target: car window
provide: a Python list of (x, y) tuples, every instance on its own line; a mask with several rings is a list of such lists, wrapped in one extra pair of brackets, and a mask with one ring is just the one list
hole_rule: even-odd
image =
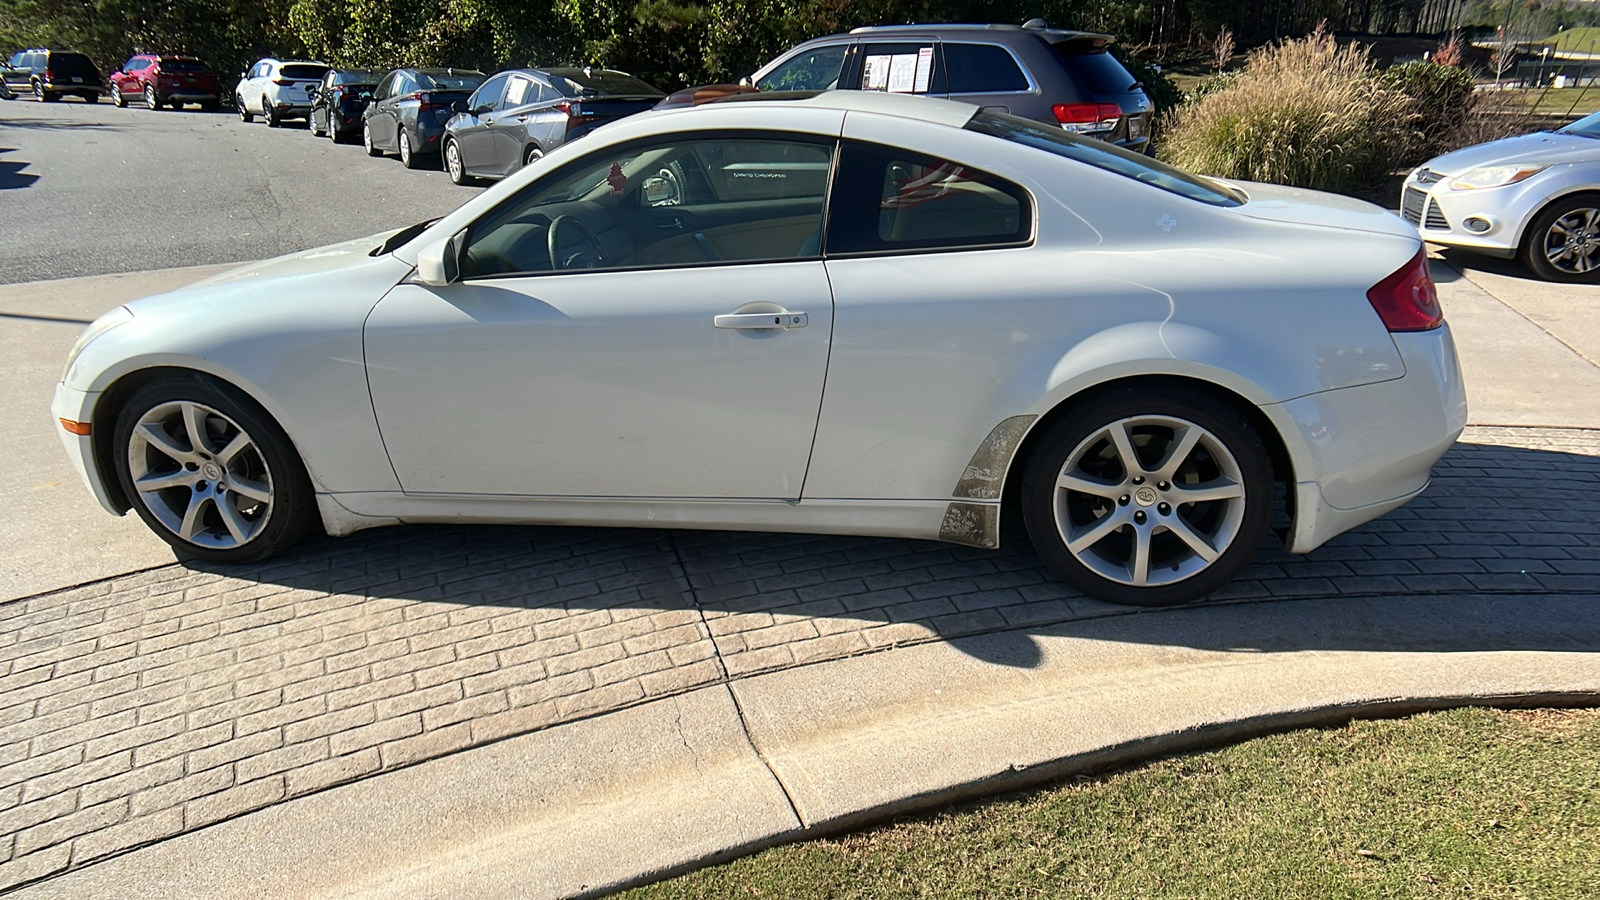
[(1559, 129), (1559, 133), (1571, 134), (1593, 138), (1600, 137), (1600, 113), (1594, 113)]
[(319, 80), (328, 69), (324, 66), (302, 64), (284, 65), (280, 71), (280, 77), (285, 79), (300, 80)]
[(1002, 46), (991, 44), (954, 43), (947, 41), (943, 44), (944, 58), (948, 74), (949, 90), (951, 94), (972, 93), (997, 93), (1026, 91), (1030, 89), (1029, 80), (1010, 51)]
[(82, 54), (53, 54), (49, 57), (47, 68), (51, 73), (82, 77), (98, 77), (98, 72), (90, 59)]
[(127, 63), (125, 70), (129, 72), (135, 72), (142, 71), (150, 65), (150, 60), (143, 58), (134, 58)]
[(1032, 208), (1028, 193), (1019, 186), (964, 165), (884, 145), (846, 141), (834, 189), (827, 244), (828, 255), (1003, 246), (1024, 243), (1031, 238)]
[(206, 71), (206, 66), (198, 59), (167, 58), (160, 61), (159, 65), (162, 71), (168, 73), (181, 73), (192, 74)]
[(1093, 95), (1123, 95), (1138, 90), (1138, 82), (1116, 58), (1104, 50), (1093, 52), (1074, 52), (1076, 42), (1068, 41), (1053, 46), (1065, 69)]
[(860, 53), (862, 60), (861, 89), (894, 93), (941, 94), (948, 92), (947, 81), (936, 41), (894, 43), (882, 42), (862, 42)]
[(521, 77), (514, 77), (509, 81), (505, 97), (505, 107), (512, 107), (519, 106), (530, 101), (529, 94), (532, 83), (529, 79)]
[(1217, 182), (1195, 176), (1149, 157), (1102, 141), (1078, 137), (1063, 129), (1051, 127), (1035, 121), (1005, 114), (980, 110), (966, 125), (968, 129), (1043, 150), (1211, 205), (1229, 207), (1242, 205), (1243, 199), (1237, 192)]
[(263, 62), (256, 65), (249, 73), (249, 78), (257, 78), (264, 77), (270, 68), (269, 64)]
[(650, 268), (818, 257), (833, 142), (795, 136), (651, 141), (600, 151), (535, 182), (470, 227), (462, 273), (471, 277), (581, 269)]
[(624, 72), (601, 69), (550, 68), (542, 70), (555, 88), (565, 96), (575, 98), (593, 96), (633, 96), (656, 97), (664, 96), (664, 92)]
[(511, 76), (502, 74), (489, 79), (472, 94), (468, 102), (468, 109), (473, 110), (482, 108), (493, 109), (498, 108), (502, 94)]
[(837, 87), (845, 56), (850, 44), (832, 44), (804, 51), (783, 63), (755, 84), (760, 91), (798, 91), (827, 90)]
[(418, 73), (412, 80), (413, 90), (445, 90), (468, 91), (474, 90), (483, 83), (484, 77), (476, 73), (437, 74)]

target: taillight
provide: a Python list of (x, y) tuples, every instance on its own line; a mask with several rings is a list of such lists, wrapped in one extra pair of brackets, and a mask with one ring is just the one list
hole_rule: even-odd
[(1425, 251), (1420, 250), (1409, 262), (1368, 290), (1367, 295), (1370, 303), (1390, 332), (1404, 332), (1423, 331), (1439, 327), (1444, 320), (1435, 285), (1431, 278)]
[(276, 78), (272, 79), (272, 83), (281, 86), (288, 86), (294, 83), (292, 80)]
[(1109, 130), (1115, 127), (1122, 114), (1121, 107), (1113, 103), (1067, 103), (1052, 106), (1052, 113), (1063, 127), (1074, 132), (1099, 131)]
[(568, 101), (561, 101), (554, 106), (555, 109), (567, 115), (568, 119), (566, 128), (570, 130), (578, 126), (582, 121), (581, 105)]

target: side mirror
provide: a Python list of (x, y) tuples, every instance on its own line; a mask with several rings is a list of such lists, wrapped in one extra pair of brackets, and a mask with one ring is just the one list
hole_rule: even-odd
[(435, 242), (422, 249), (419, 255), (416, 274), (412, 280), (416, 283), (432, 287), (444, 287), (459, 280), (460, 274), (459, 260), (465, 243), (466, 231), (464, 230), (451, 237)]
[(753, 84), (750, 76), (746, 76), (741, 78), (739, 82), (739, 86), (748, 87), (753, 86)]
[(463, 113), (467, 112), (467, 104), (465, 100), (457, 100), (450, 103), (450, 108), (453, 113)]

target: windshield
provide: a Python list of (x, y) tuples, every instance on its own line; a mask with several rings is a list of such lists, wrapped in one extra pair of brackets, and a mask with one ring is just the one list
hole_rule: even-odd
[(1572, 134), (1593, 138), (1600, 138), (1600, 112), (1597, 112), (1559, 129), (1559, 133)]
[(553, 68), (544, 70), (550, 77), (551, 84), (560, 92), (568, 97), (620, 95), (658, 97), (665, 95), (662, 91), (630, 75), (612, 70), (591, 69), (587, 74), (582, 69), (568, 68)]
[(1244, 196), (1219, 183), (1193, 175), (1153, 159), (1098, 140), (1078, 137), (1063, 129), (1050, 127), (1039, 122), (1010, 115), (980, 111), (965, 125), (967, 129), (1020, 143), (1133, 179), (1209, 205), (1231, 207), (1243, 205)]

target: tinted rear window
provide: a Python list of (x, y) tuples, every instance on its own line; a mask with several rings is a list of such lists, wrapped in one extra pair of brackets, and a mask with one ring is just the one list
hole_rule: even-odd
[(1219, 183), (1204, 179), (1142, 155), (1102, 141), (1078, 137), (1063, 129), (1045, 125), (1036, 121), (1009, 115), (980, 111), (965, 125), (967, 129), (1019, 143), (1098, 168), (1210, 205), (1228, 207), (1243, 206), (1243, 199), (1235, 192)]
[(944, 49), (950, 93), (988, 93), (1026, 91), (1031, 86), (1009, 51), (999, 45), (957, 43), (945, 42)]
[(665, 96), (662, 91), (632, 76), (620, 72), (605, 70), (592, 70), (586, 75), (582, 69), (557, 68), (544, 70), (549, 76), (552, 85), (567, 97), (619, 95), (644, 96)]
[(320, 80), (327, 71), (327, 67), (311, 65), (296, 64), (282, 66), (279, 72), (279, 78), (297, 80)]
[(167, 73), (199, 73), (209, 71), (203, 62), (193, 59), (163, 59), (158, 62), (161, 71)]
[(53, 54), (48, 58), (47, 70), (53, 73), (61, 73), (71, 75), (98, 75), (97, 71), (88, 58), (80, 54)]
[(431, 83), (432, 88), (440, 90), (457, 90), (472, 91), (477, 89), (486, 78), (480, 74), (432, 74), (418, 73), (422, 80)]
[(338, 85), (362, 85), (366, 86), (375, 85), (380, 79), (380, 73), (369, 71), (350, 71), (348, 72), (338, 72), (334, 74), (332, 83)]
[(1137, 81), (1115, 57), (1105, 51), (1082, 53), (1073, 52), (1074, 46), (1072, 42), (1064, 42), (1054, 47), (1068, 72), (1093, 95), (1123, 95), (1134, 92)]

